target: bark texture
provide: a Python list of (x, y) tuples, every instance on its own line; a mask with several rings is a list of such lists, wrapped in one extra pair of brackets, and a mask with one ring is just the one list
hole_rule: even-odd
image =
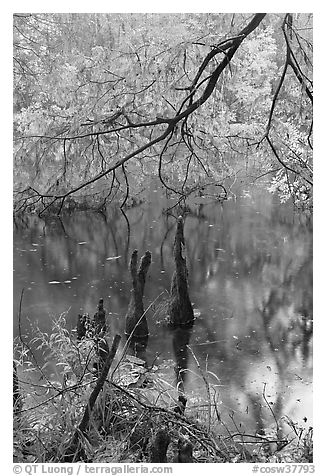
[(173, 253), (175, 264), (175, 271), (172, 278), (168, 311), (168, 322), (171, 327), (175, 328), (179, 327), (188, 328), (192, 327), (195, 319), (192, 306), (189, 295), (188, 287), (186, 259), (183, 255), (184, 247), (185, 249), (184, 230), (184, 223), (182, 217), (179, 217), (177, 223), (177, 229), (175, 237)]
[(170, 442), (170, 437), (166, 429), (159, 429), (154, 436), (150, 446), (150, 463), (167, 463), (167, 449)]
[(125, 331), (127, 336), (133, 335), (133, 339), (143, 339), (148, 337), (148, 326), (144, 310), (143, 299), (146, 277), (151, 261), (151, 253), (148, 251), (142, 256), (138, 270), (137, 269), (138, 251), (134, 250), (131, 257), (130, 264), (130, 271), (132, 279), (132, 285), (131, 296), (126, 316)]

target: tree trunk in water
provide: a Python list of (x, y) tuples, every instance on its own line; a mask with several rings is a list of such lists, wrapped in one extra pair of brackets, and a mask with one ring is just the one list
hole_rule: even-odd
[(146, 277), (151, 261), (151, 254), (148, 250), (143, 257), (142, 255), (138, 271), (137, 273), (137, 263), (138, 251), (134, 250), (131, 257), (130, 264), (130, 273), (131, 273), (133, 289), (131, 291), (131, 295), (126, 317), (125, 332), (127, 336), (133, 335), (133, 339), (139, 339), (143, 340), (148, 338), (148, 327), (146, 317), (144, 314), (143, 297)]
[(189, 328), (193, 326), (194, 320), (194, 315), (192, 305), (189, 297), (187, 277), (188, 273), (186, 265), (186, 260), (182, 254), (185, 246), (184, 235), (184, 230), (183, 232), (184, 225), (182, 217), (179, 217), (177, 223), (177, 229), (175, 239), (173, 252), (175, 264), (175, 271), (172, 278), (168, 311), (168, 321), (170, 326), (174, 328), (179, 327)]

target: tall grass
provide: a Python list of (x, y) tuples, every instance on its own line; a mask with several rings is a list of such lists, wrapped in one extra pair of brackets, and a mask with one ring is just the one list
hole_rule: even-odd
[[(138, 359), (129, 359), (125, 347), (117, 356), (91, 411), (86, 431), (80, 434), (79, 442), (82, 448), (78, 458), (90, 462), (124, 462), (149, 461), (149, 445), (157, 429), (162, 428), (168, 432), (171, 440), (168, 450), (168, 461), (172, 461), (175, 454), (180, 436), (186, 438), (193, 444), (194, 462), (312, 462), (312, 429), (305, 430), (288, 418), (282, 419), (289, 431), (280, 435), (278, 422), (264, 435), (251, 434), (240, 428), (232, 414), (228, 416), (228, 423), (222, 419), (216, 385), (219, 381), (218, 377), (206, 369), (202, 369), (194, 353), (190, 349), (197, 366), (197, 375), (202, 379), (206, 393), (199, 403), (189, 402), (185, 416), (172, 411), (177, 398), (176, 388), (164, 375), (159, 367), (145, 368)], [(90, 337), (77, 342), (73, 334), (66, 329), (65, 313), (53, 323), (52, 333), (47, 333), (35, 328), (33, 340), (28, 343), (21, 336), (15, 340), (14, 356), (18, 371), (20, 398), (14, 413), (14, 462), (57, 462), (62, 461), (71, 442), (78, 429), (91, 395), (98, 382), (98, 374), (93, 364), (97, 361), (96, 342)]]

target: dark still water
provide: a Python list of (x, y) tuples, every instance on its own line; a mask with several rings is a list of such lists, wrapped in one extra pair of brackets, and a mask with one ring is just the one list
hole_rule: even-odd
[[(221, 415), (226, 419), (231, 417), (254, 431), (274, 422), (266, 403), (267, 399), (277, 419), (285, 414), (302, 424), (305, 417), (312, 426), (312, 222), (295, 214), (290, 205), (280, 205), (276, 198), (265, 192), (256, 190), (253, 194), (244, 191), (237, 198), (222, 203), (201, 199), (190, 200), (190, 211), (185, 216), (185, 233), (190, 294), (197, 316), (189, 344), (201, 367), (215, 387)], [(15, 336), (18, 332), (17, 314), (21, 289), (25, 288), (22, 316), (22, 331), (32, 337), (30, 322), (37, 323), (42, 330), (50, 332), (52, 319), (66, 311), (68, 328), (74, 328), (79, 311), (94, 314), (99, 298), (103, 296), (111, 335), (124, 332), (124, 316), (128, 306), (131, 284), (128, 266), (131, 253), (136, 247), (142, 255), (148, 248), (152, 253), (152, 261), (145, 288), (145, 308), (163, 292), (158, 303), (169, 288), (174, 266), (172, 252), (176, 223), (176, 218), (161, 213), (168, 204), (155, 189), (149, 203), (127, 210), (125, 217), (119, 209), (111, 210), (107, 216), (96, 213), (79, 213), (46, 222), (35, 217), (15, 224), (14, 249), (14, 316)], [(150, 335), (147, 352), (149, 363), (159, 354), (159, 361), (174, 358), (171, 331), (157, 322), (158, 316), (150, 312), (148, 318)], [(187, 365), (190, 370), (186, 384), (186, 394), (205, 399), (204, 383), (193, 355), (189, 352)], [(173, 374), (172, 364), (166, 371)]]

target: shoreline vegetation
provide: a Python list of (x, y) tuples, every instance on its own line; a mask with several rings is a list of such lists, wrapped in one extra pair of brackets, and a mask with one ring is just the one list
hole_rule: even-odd
[[(201, 405), (188, 404), (183, 414), (179, 409), (176, 389), (163, 380), (159, 367), (146, 368), (145, 362), (126, 354), (126, 348), (119, 350), (112, 366), (113, 359), (121, 337), (116, 335), (100, 376), (91, 365), (97, 358), (96, 344), (92, 338), (84, 338), (78, 344), (74, 335), (65, 328), (65, 319), (63, 315), (54, 323), (53, 333), (49, 335), (40, 331), (33, 341), (46, 351), (56, 367), (62, 370), (62, 381), (52, 382), (40, 366), (27, 359), (32, 349), (18, 341), (15, 350), (19, 372), (15, 373), (18, 384), (14, 391), (14, 462), (22, 463), (61, 462), (73, 462), (80, 461), (96, 463), (111, 462), (121, 463), (156, 462), (191, 462), (195, 463), (214, 462), (271, 462), (312, 463), (312, 428), (304, 429), (285, 416), (283, 421), (275, 421), (273, 427), (260, 434), (250, 434), (234, 420), (232, 425), (225, 423), (217, 405), (216, 396), (203, 371), (202, 376), (208, 389)], [(33, 378), (41, 372), (41, 379)]]

